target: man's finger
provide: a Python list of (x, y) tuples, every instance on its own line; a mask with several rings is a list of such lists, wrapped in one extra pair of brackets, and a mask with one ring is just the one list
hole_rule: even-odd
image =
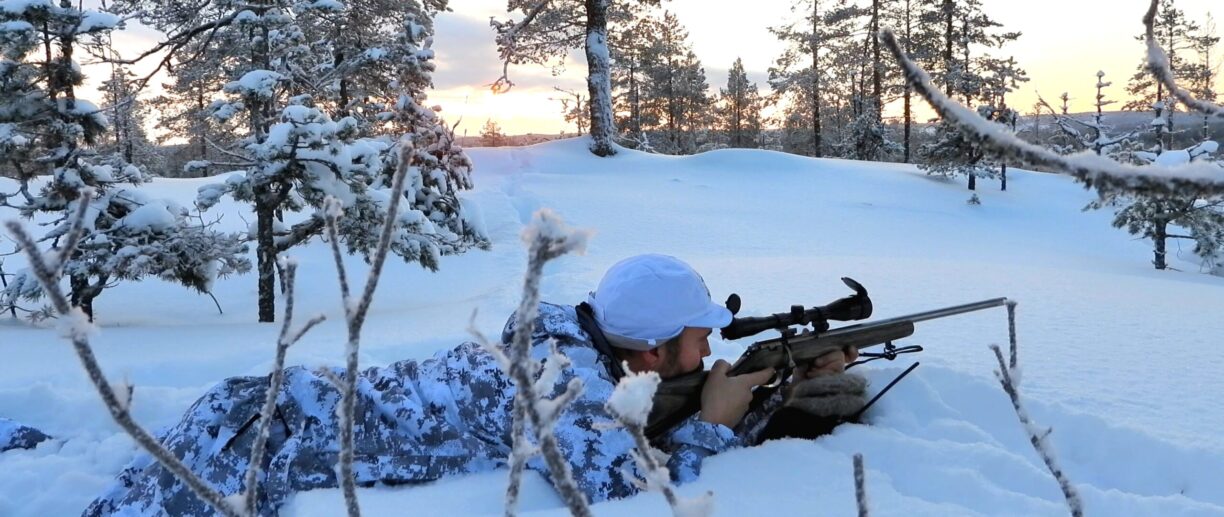
[(774, 377), (775, 372), (774, 368), (766, 368), (766, 369), (755, 372), (748, 373), (743, 376), (751, 385), (756, 386), (763, 384), (767, 382)]
[(712, 366), (710, 370), (710, 374), (716, 374), (725, 377), (731, 365), (726, 361), (722, 359), (718, 359)]

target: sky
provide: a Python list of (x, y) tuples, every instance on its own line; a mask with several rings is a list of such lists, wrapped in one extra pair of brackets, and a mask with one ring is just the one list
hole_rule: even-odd
[[(1021, 38), (1000, 50), (1000, 56), (1014, 56), (1031, 79), (1013, 94), (1010, 104), (1027, 112), (1039, 94), (1054, 104), (1063, 91), (1070, 93), (1072, 112), (1092, 109), (1097, 70), (1104, 71), (1114, 84), (1105, 94), (1121, 101), (1127, 81), (1143, 57), (1143, 45), (1133, 38), (1142, 31), (1141, 18), (1147, 8), (1148, 0), (983, 0), (984, 10), (1008, 30), (1022, 32)], [(570, 53), (564, 70), (557, 75), (547, 66), (519, 65), (511, 67), (510, 74), (517, 86), (507, 93), (495, 95), (487, 87), (500, 75), (501, 67), (493, 41), (489, 17), (506, 18), (506, 0), (452, 0), (452, 12), (441, 14), (436, 21), (435, 46), (438, 69), (434, 77), (436, 90), (430, 94), (431, 101), (441, 106), (448, 121), (461, 121), (457, 132), (476, 135), (487, 119), (495, 120), (508, 134), (574, 132), (574, 126), (562, 121), (560, 98), (566, 96), (553, 88), (585, 92), (585, 62), (580, 48)], [(742, 58), (750, 80), (757, 82), (763, 92), (768, 91), (767, 71), (783, 48), (767, 29), (799, 19), (791, 11), (792, 0), (756, 0), (752, 9), (743, 9), (741, 0), (663, 0), (664, 7), (676, 13), (690, 35), (690, 43), (705, 68), (712, 91), (725, 84), (728, 69), (737, 57)], [(1224, 7), (1219, 0), (1178, 0), (1176, 4), (1195, 20), (1224, 17)], [(145, 29), (115, 37), (128, 55), (153, 44), (156, 34)], [(92, 73), (92, 85), (103, 78)]]

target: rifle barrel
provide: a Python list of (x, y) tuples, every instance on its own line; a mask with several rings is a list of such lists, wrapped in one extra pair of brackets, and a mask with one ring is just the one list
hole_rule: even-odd
[(826, 332), (822, 335), (830, 337), (858, 329), (864, 326), (875, 325), (885, 325), (904, 321), (908, 321), (913, 323), (992, 308), (1006, 305), (1010, 301), (1005, 296), (986, 300), (912, 314), (837, 328)]

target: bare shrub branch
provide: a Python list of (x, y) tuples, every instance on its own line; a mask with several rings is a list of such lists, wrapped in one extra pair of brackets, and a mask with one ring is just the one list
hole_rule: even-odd
[(400, 159), (393, 177), (390, 199), (385, 220), (380, 232), (378, 245), (374, 253), (370, 271), (360, 297), (355, 301), (351, 299), (347, 277), (338, 242), (338, 218), (342, 209), (337, 200), (330, 200), (325, 207), (324, 222), (331, 244), (339, 278), (348, 334), (346, 349), (345, 378), (340, 386), (341, 402), (337, 416), (340, 429), (340, 451), (337, 469), (338, 480), (344, 495), (347, 513), (351, 517), (360, 516), (353, 465), (355, 455), (353, 430), (356, 407), (356, 387), (358, 371), (358, 356), (362, 328), (381, 275), (398, 220), (398, 210), (404, 196), (403, 189), (413, 154), (413, 142), (408, 137), (400, 141)]
[[(581, 394), (582, 384), (579, 379), (572, 379), (561, 394), (553, 399), (544, 398), (559, 370), (568, 364), (568, 359), (554, 349), (547, 361), (551, 364), (541, 372), (541, 364), (531, 359), (530, 352), (540, 297), (539, 289), (545, 263), (570, 252), (582, 253), (590, 232), (569, 229), (551, 210), (542, 209), (534, 214), (532, 223), (524, 230), (522, 238), (528, 249), (528, 265), (524, 280), (523, 295), (515, 314), (516, 325), (507, 354), (473, 327), (469, 329), (479, 344), (497, 359), (516, 387), (511, 464), (511, 477), (507, 491), (506, 515), (515, 515), (523, 462), (535, 451), (526, 437), (526, 422), (530, 422), (555, 487), (573, 516), (588, 517), (592, 514), (585, 496), (573, 479), (570, 467), (560, 450), (552, 428), (567, 404)], [(541, 373), (541, 382), (537, 383), (536, 376)]]
[(869, 517), (869, 512), (868, 501), (865, 486), (865, 472), (864, 468), (863, 457), (861, 453), (856, 453), (853, 457), (854, 475), (854, 479), (856, 491), (856, 499), (859, 517)]
[(264, 403), (260, 412), (258, 430), (252, 445), (250, 460), (244, 484), (246, 491), (244, 504), (246, 515), (251, 516), (257, 515), (257, 500), (259, 476), (280, 389), (283, 382), (285, 360), (288, 348), (299, 340), (307, 332), (325, 319), (325, 315), (316, 315), (295, 331), (291, 330), (295, 296), (296, 261), (284, 259), (284, 272), (285, 302), (282, 328), (277, 342), (275, 358)]
[[(702, 496), (695, 499), (682, 499), (677, 495), (662, 453), (651, 445), (645, 433), (645, 428), (660, 378), (657, 372), (629, 373), (619, 381), (605, 408), (633, 438), (636, 447), (632, 455), (644, 475), (646, 489), (662, 492), (675, 517), (695, 517), (712, 515), (713, 493), (708, 491)], [(630, 371), (626, 363), (625, 370)]]
[(90, 335), (94, 328), (80, 308), (72, 307), (59, 285), (63, 265), (79, 243), (87, 207), (92, 197), (92, 191), (83, 190), (71, 220), (71, 227), (63, 246), (50, 264), (39, 250), (33, 238), (15, 221), (6, 221), (5, 226), (25, 252), (32, 270), (60, 316), (63, 334), (71, 343), (90, 379), (115, 422), (170, 473), (182, 481), (190, 490), (220, 513), (230, 517), (243, 516), (244, 510), (231, 505), (222, 494), (197, 476), (172, 453), (166, 449), (134, 420), (129, 411), (128, 393), (118, 395), (103, 373), (93, 353), (90, 342)]
[(1052, 427), (1039, 432), (1038, 428), (1031, 420), (1020, 399), (1017, 386), (1013, 381), (1013, 370), (1006, 366), (1001, 349), (996, 345), (989, 345), (994, 353), (998, 362), (999, 368), (995, 373), (1005, 391), (1009, 397), (1020, 422), (1028, 435), (1031, 444), (1043, 461), (1049, 471), (1059, 484), (1072, 517), (1083, 517), (1083, 504), (1076, 490), (1057, 463), (1048, 440)]
[(1016, 327), (1016, 310), (1017, 302), (1009, 300), (1006, 305), (1008, 313), (1009, 345), (1009, 367), (1014, 370), (1018, 367), (1018, 351)]
[(931, 84), (929, 75), (908, 58), (892, 32), (886, 29), (881, 31), (880, 38), (900, 66), (909, 85), (926, 100), (942, 119), (955, 125), (968, 139), (1008, 160), (1021, 161), (1073, 176), (1092, 185), (1103, 191), (1110, 190), (1139, 191), (1208, 197), (1214, 194), (1224, 194), (1224, 174), (1219, 166), (1204, 162), (1197, 162), (1176, 166), (1162, 166), (1154, 165), (1139, 167), (1118, 163), (1089, 151), (1063, 156), (1016, 138), (1007, 128), (983, 119), (972, 110), (950, 99)]

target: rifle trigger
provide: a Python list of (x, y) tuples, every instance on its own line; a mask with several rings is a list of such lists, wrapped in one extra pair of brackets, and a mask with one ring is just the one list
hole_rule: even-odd
[(786, 334), (784, 332), (781, 347), (785, 353), (787, 365), (783, 368), (776, 370), (774, 376), (769, 383), (761, 386), (768, 389), (773, 389), (781, 386), (793, 370), (797, 366), (795, 362), (792, 354), (790, 345), (786, 338)]

